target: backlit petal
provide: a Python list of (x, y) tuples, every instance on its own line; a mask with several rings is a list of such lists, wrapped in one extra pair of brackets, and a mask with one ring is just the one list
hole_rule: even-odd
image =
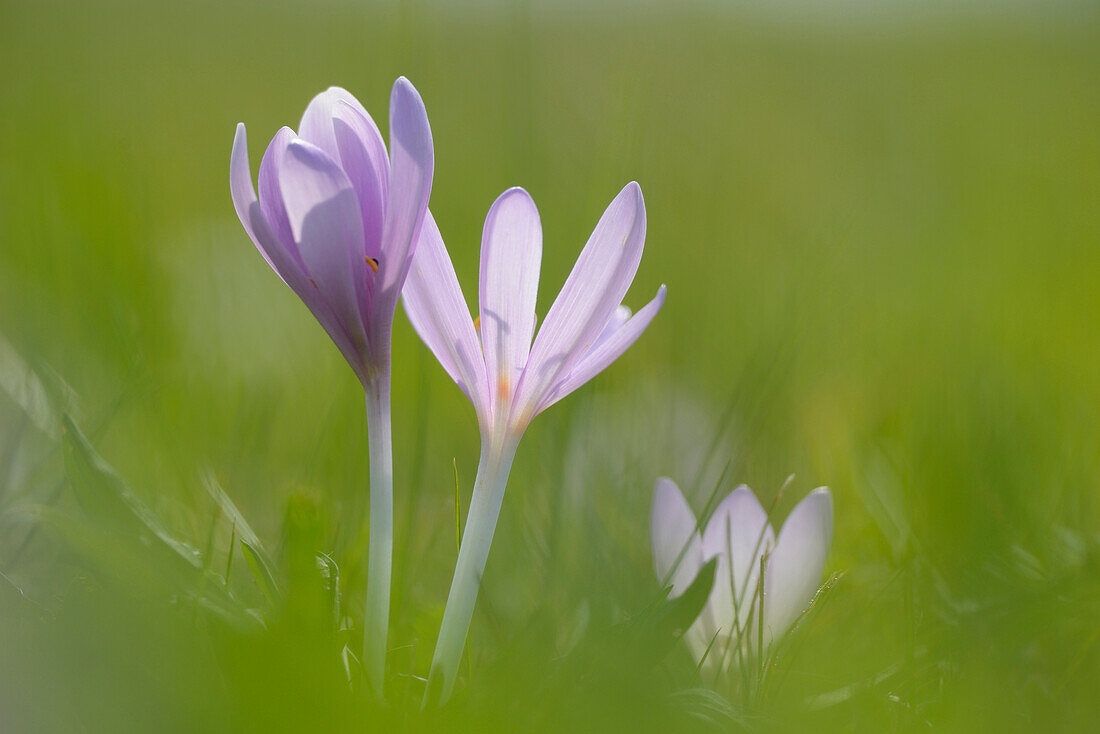
[[(235, 210), (244, 228), (268, 264), (286, 282), (287, 278), (277, 262), (285, 263), (289, 258), (284, 246), (277, 239), (271, 231), (259, 208), (258, 198), (252, 180), (248, 155), (246, 130), (243, 123), (239, 123), (236, 128), (231, 155), (230, 168), (230, 181), (231, 195)], [(274, 257), (268, 251), (274, 251)]]
[(663, 477), (656, 480), (650, 521), (651, 537), (656, 575), (660, 584), (671, 583), (673, 597), (682, 594), (696, 577), (703, 562), (702, 545), (694, 514), (675, 483), (670, 479)]
[(664, 304), (667, 289), (662, 284), (653, 300), (644, 307), (635, 315), (620, 325), (616, 325), (614, 319), (592, 349), (588, 350), (565, 378), (555, 386), (552, 392), (539, 408), (540, 412), (580, 387), (605, 369), (620, 356), (640, 337)]
[[(767, 515), (752, 491), (746, 485), (741, 485), (728, 495), (716, 508), (703, 533), (703, 550), (705, 558), (719, 557), (715, 586), (710, 599), (710, 606), (723, 633), (737, 634), (733, 623), (736, 598), (738, 627), (743, 629), (750, 616), (753, 607), (758, 601), (757, 589), (761, 556), (768, 549), (775, 547), (775, 536), (768, 522)], [(751, 616), (758, 620), (758, 613)]]
[(342, 167), (356, 191), (362, 212), (367, 255), (373, 258), (379, 258), (389, 175), (389, 163), (383, 140), (372, 118), (353, 95), (340, 87), (332, 87), (314, 98), (307, 107), (300, 124), (298, 136), (320, 148)]
[(391, 309), (395, 306), (406, 277), (428, 204), (433, 174), (434, 158), (432, 138), (425, 107), (418, 92), (408, 80), (401, 76), (394, 84), (390, 102), (390, 180), (379, 267), (381, 309)]
[(832, 539), (833, 513), (831, 494), (824, 486), (813, 491), (794, 508), (783, 525), (775, 548), (768, 561), (765, 586), (765, 618), (772, 636), (781, 636), (809, 605), (822, 581), (825, 559)]
[(568, 375), (585, 350), (596, 341), (632, 282), (642, 255), (646, 225), (644, 205), (639, 185), (632, 183), (626, 186), (607, 208), (589, 239), (559, 294), (549, 310), (537, 335), (517, 393), (516, 403), (519, 414), (512, 418), (519, 422), (529, 420), (563, 375)]
[(507, 401), (527, 360), (534, 331), (535, 310), (542, 250), (542, 234), (538, 211), (532, 199), (523, 189), (513, 188), (505, 192), (494, 202), (486, 218), (481, 248), (479, 305), (481, 338), (487, 374), (492, 387), (490, 398), (494, 405), (500, 400)]
[(258, 177), (259, 201), (262, 213), (274, 233), (286, 246), (289, 254), (305, 270), (298, 252), (287, 214), (282, 194), (280, 179), (280, 170), (284, 160), (287, 146), (297, 137), (289, 127), (284, 127), (278, 130), (270, 142), (261, 160)]
[(451, 261), (432, 215), (429, 211), (425, 217), (411, 267), (402, 292), (405, 311), (413, 327), (449, 375), (469, 398), (481, 423), (486, 426), (490, 417), (486, 374), (480, 346), (469, 311)]
[(267, 262), (308, 307), (361, 378), (359, 362), (356, 351), (343, 327), (317, 289), (313, 286), (301, 265), (285, 244), (275, 234), (262, 213), (251, 179), (247, 151), (247, 143), (244, 125), (239, 123), (231, 156), (231, 191), (235, 209), (245, 229)]
[(366, 267), (361, 214), (356, 194), (347, 177), (335, 162), (319, 148), (298, 138), (288, 145), (278, 172), (279, 183), (291, 232), (311, 282), (320, 292), (351, 337), (365, 347), (362, 308), (364, 301)]

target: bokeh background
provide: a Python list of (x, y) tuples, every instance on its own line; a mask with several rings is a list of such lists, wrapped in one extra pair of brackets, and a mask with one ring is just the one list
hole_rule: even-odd
[[(14, 732), (355, 730), (422, 726), (430, 730), (1091, 731), (1100, 712), (1100, 17), (1092, 3), (693, 2), (683, 3), (56, 2), (4, 0), (0, 12), (0, 573), (0, 730)], [(228, 156), (235, 123), (247, 123), (253, 165), (279, 125), (295, 125), (310, 97), (333, 83), (353, 91), (383, 127), (390, 84), (404, 73), (426, 100), (437, 152), (432, 206), (468, 296), (474, 297), (482, 217), (499, 191), (522, 184), (539, 204), (546, 239), (539, 314), (545, 313), (602, 209), (628, 180), (641, 182), (650, 219), (645, 257), (627, 304), (638, 307), (667, 282), (668, 304), (644, 337), (609, 371), (535, 421), (518, 452), (453, 708), (426, 718), (416, 712), (455, 557), (455, 488), (464, 507), (479, 454), (474, 413), (398, 312), (395, 336), (396, 565), (388, 708), (375, 709), (360, 690), (354, 658), (362, 609), (367, 495), (366, 431), (360, 386), (316, 322), (264, 263), (237, 222), (228, 195)], [(627, 629), (658, 595), (648, 545), (648, 509), (655, 477), (674, 476), (699, 512), (713, 491), (748, 482), (768, 504), (792, 473), (774, 520), (818, 484), (833, 488), (837, 523), (827, 571), (840, 577), (767, 681), (750, 691), (700, 681), (682, 644), (643, 658)], [(201, 551), (205, 575), (226, 579), (224, 595), (257, 623), (229, 622), (194, 601), (212, 594), (159, 555), (157, 542), (90, 509), (81, 492), (122, 490), (80, 452), (92, 445), (166, 534)], [(246, 532), (215, 487), (230, 497), (268, 557), (274, 592), (237, 542)]]

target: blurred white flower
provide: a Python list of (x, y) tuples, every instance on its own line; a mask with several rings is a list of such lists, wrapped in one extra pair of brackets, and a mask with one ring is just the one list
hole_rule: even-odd
[[(698, 661), (714, 639), (711, 651), (707, 656), (708, 668), (721, 662), (729, 651), (743, 645), (754, 649), (761, 633), (765, 647), (782, 636), (808, 607), (820, 585), (832, 534), (833, 512), (831, 495), (825, 486), (814, 490), (793, 509), (776, 537), (765, 511), (750, 488), (742, 484), (721, 501), (700, 534), (701, 527), (677, 485), (664, 476), (656, 481), (651, 517), (651, 536), (657, 577), (662, 584), (671, 585), (671, 596), (680, 596), (693, 581), (705, 561), (718, 558), (713, 589), (699, 617), (683, 637)], [(764, 584), (758, 583), (763, 562)]]

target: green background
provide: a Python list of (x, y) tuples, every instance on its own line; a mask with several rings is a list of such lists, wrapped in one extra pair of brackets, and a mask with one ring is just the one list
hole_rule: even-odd
[[(425, 98), (437, 153), (431, 204), (468, 297), (474, 298), (482, 218), (498, 192), (522, 184), (540, 205), (545, 241), (538, 313), (543, 316), (603, 208), (628, 180), (640, 181), (648, 210), (647, 250), (627, 304), (639, 308), (666, 282), (668, 303), (643, 338), (603, 375), (535, 421), (520, 447), (475, 617), (457, 705), (439, 721), (415, 713), (454, 561), (455, 467), (465, 507), (479, 449), (473, 410), (398, 313), (393, 343), (397, 538), (388, 711), (349, 694), (332, 640), (315, 644), (287, 601), (257, 635), (223, 635), (165, 589), (124, 568), (101, 538), (83, 546), (28, 519), (27, 506), (46, 505), (89, 524), (63, 475), (62, 454), (0, 396), (6, 462), (23, 450), (33, 469), (0, 475), (0, 570), (34, 612), (0, 608), (0, 721), (15, 731), (361, 729), (371, 723), (452, 728), (821, 730), (834, 731), (1086, 731), (1096, 724), (1100, 651), (1100, 16), (1082, 6), (1048, 13), (963, 11), (927, 16), (888, 13), (868, 2), (845, 13), (750, 12), (750, 6), (479, 4), (6, 2), (0, 9), (0, 333), (25, 360), (71, 385), (74, 415), (98, 450), (176, 536), (204, 549), (222, 572), (235, 531), (213, 508), (202, 478), (212, 474), (248, 519), (293, 588), (296, 543), (333, 557), (350, 626), (361, 616), (367, 499), (366, 431), (360, 386), (318, 324), (264, 263), (236, 220), (228, 194), (228, 159), (235, 123), (247, 123), (254, 172), (268, 138), (329, 84), (352, 90), (385, 130), (389, 85), (406, 74)], [(639, 665), (616, 635), (658, 595), (647, 542), (653, 479), (672, 475), (700, 512), (727, 464), (721, 491), (748, 482), (768, 506), (790, 473), (796, 476), (775, 507), (775, 526), (811, 487), (832, 487), (837, 521), (826, 572), (843, 574), (758, 696), (719, 686), (727, 704), (701, 694), (682, 644), (654, 664)], [(239, 553), (228, 573), (238, 596), (260, 605), (257, 587)]]

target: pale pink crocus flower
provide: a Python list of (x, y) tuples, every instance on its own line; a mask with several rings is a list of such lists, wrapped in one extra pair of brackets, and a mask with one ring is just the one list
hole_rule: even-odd
[(474, 406), (481, 434), (481, 455), (465, 529), (430, 673), (425, 703), (444, 703), (452, 690), (511, 467), (519, 441), (533, 418), (601, 372), (634, 343), (659, 311), (666, 297), (663, 284), (653, 300), (633, 316), (621, 303), (634, 278), (642, 255), (646, 225), (644, 203), (639, 185), (630, 182), (606, 209), (536, 334), (536, 302), (542, 250), (542, 233), (538, 210), (527, 192), (517, 187), (506, 191), (494, 202), (486, 218), (481, 245), (478, 324), (472, 320), (441, 235), (429, 212), (404, 291), (404, 307), (416, 331)]
[(427, 210), (434, 165), (432, 137), (423, 101), (413, 85), (402, 76), (394, 84), (390, 100), (390, 153), (371, 117), (357, 100), (344, 89), (333, 87), (315, 97), (305, 110), (297, 134), (287, 126), (279, 130), (269, 144), (259, 167), (259, 196), (252, 183), (244, 123), (237, 126), (231, 158), (230, 184), (233, 202), (240, 221), (267, 262), (313, 313), (354, 371), (366, 393), (370, 466), (370, 537), (363, 661), (370, 683), (380, 695), (383, 686), (389, 607), (392, 548), (392, 456), (390, 414), (391, 334), (394, 314)]
[[(776, 538), (766, 512), (750, 488), (742, 484), (721, 501), (700, 534), (695, 515), (672, 479), (662, 477), (656, 481), (651, 516), (651, 536), (656, 574), (661, 584), (670, 585), (673, 598), (680, 595), (689, 587), (703, 565), (712, 558), (718, 558), (714, 582), (707, 604), (683, 637), (698, 662), (707, 657), (708, 668), (721, 667), (730, 651), (757, 649), (762, 638), (764, 649), (783, 636), (809, 606), (821, 584), (824, 563), (832, 538), (833, 510), (831, 495), (827, 487), (816, 488), (791, 511)], [(765, 583), (759, 584), (762, 558)]]

